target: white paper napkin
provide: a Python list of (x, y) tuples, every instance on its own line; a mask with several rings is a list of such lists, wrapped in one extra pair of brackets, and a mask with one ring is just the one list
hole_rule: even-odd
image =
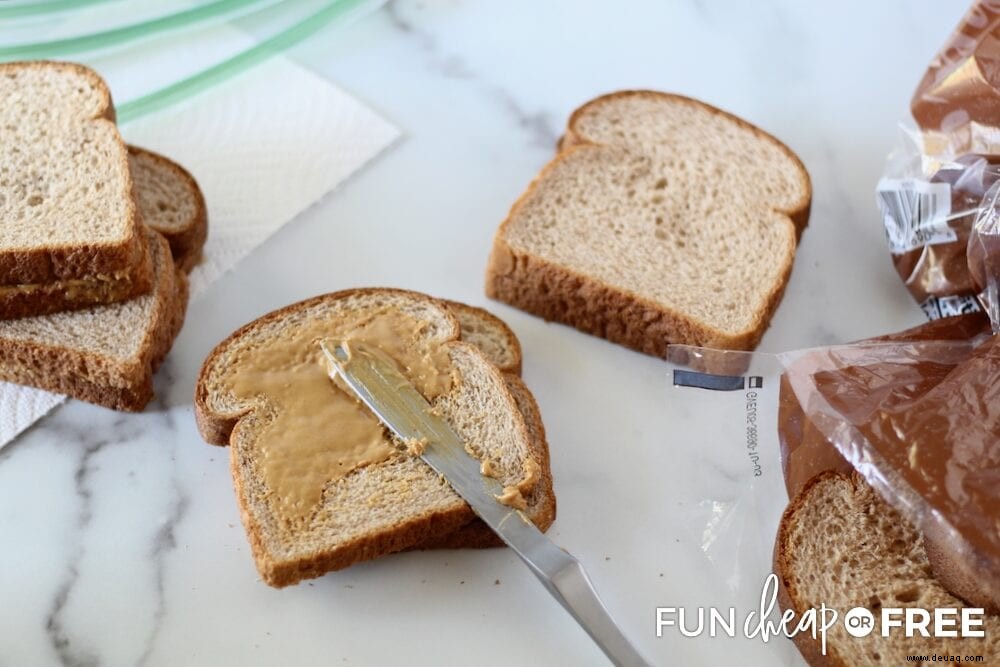
[[(395, 140), (400, 132), (364, 105), (324, 79), (284, 58), (277, 58), (185, 104), (138, 120), (121, 128), (126, 141), (165, 154), (190, 170), (204, 191), (208, 207), (210, 231), (204, 260), (191, 275), (192, 298), (270, 235), (340, 183)], [(66, 399), (54, 394), (0, 382), (0, 448)], [(108, 76), (114, 93), (115, 76)]]

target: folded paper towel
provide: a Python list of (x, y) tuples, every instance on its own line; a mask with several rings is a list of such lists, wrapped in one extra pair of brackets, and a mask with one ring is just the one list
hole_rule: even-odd
[[(161, 152), (188, 168), (202, 186), (208, 207), (210, 232), (202, 263), (191, 274), (192, 298), (259, 244), (397, 139), (399, 131), (364, 105), (324, 79), (284, 58), (277, 58), (185, 104), (132, 122), (120, 128), (127, 142)], [(66, 399), (34, 389), (0, 382), (0, 448)], [(114, 77), (109, 77), (110, 86), (115, 90)]]

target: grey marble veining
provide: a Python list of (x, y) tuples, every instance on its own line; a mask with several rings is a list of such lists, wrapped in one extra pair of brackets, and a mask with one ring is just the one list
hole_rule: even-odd
[(553, 149), (559, 137), (551, 116), (543, 110), (528, 110), (509, 89), (483, 80), (481, 76), (467, 64), (460, 54), (447, 51), (441, 47), (433, 32), (407, 17), (405, 4), (397, 0), (389, 0), (384, 10), (391, 26), (405, 37), (414, 41), (425, 55), (430, 70), (445, 78), (462, 80), (474, 84), (485, 92), (487, 97), (495, 100), (500, 111), (510, 116), (531, 140), (534, 146), (546, 149)]

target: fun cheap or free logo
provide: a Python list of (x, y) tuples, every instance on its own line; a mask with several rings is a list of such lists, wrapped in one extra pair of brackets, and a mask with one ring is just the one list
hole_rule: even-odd
[(877, 620), (874, 612), (864, 607), (854, 607), (841, 617), (838, 611), (821, 603), (819, 607), (806, 610), (797, 619), (794, 610), (786, 610), (777, 618), (771, 618), (777, 606), (778, 578), (772, 573), (765, 581), (758, 609), (747, 612), (740, 626), (737, 622), (737, 612), (734, 607), (723, 610), (713, 607), (699, 607), (695, 610), (688, 610), (682, 607), (656, 607), (656, 637), (662, 637), (666, 628), (675, 628), (685, 637), (696, 637), (708, 632), (710, 637), (721, 636), (735, 637), (738, 628), (748, 640), (758, 637), (766, 643), (773, 636), (780, 635), (790, 638), (804, 632), (820, 641), (822, 655), (827, 653), (827, 633), (840, 622), (851, 636), (858, 638), (866, 637), (875, 632), (878, 619), (879, 634), (884, 638), (901, 631), (907, 637), (984, 637), (984, 609), (967, 607), (943, 607), (930, 610), (916, 607), (898, 608), (882, 607)]

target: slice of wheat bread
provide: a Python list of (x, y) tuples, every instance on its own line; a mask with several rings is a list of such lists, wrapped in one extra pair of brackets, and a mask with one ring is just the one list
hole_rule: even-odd
[[(841, 620), (828, 632), (826, 656), (821, 651), (819, 642), (806, 632), (797, 634), (794, 641), (807, 662), (812, 666), (903, 665), (911, 655), (963, 656), (984, 655), (984, 664), (993, 664), (1000, 660), (1000, 617), (990, 614), (985, 617), (985, 638), (906, 637), (901, 628), (894, 628), (887, 639), (881, 636), (881, 609), (919, 607), (933, 614), (935, 608), (965, 606), (962, 601), (949, 593), (934, 576), (917, 530), (892, 508), (856, 473), (825, 472), (807, 483), (786, 509), (780, 524), (775, 547), (774, 568), (779, 578), (779, 602), (782, 608), (802, 613), (823, 603), (837, 610)], [(846, 632), (842, 620), (847, 611), (856, 607), (868, 608), (876, 617), (875, 630), (865, 638), (854, 638)]]
[(475, 346), (501, 371), (517, 375), (521, 374), (522, 356), (520, 343), (516, 336), (505, 322), (485, 309), (453, 301), (445, 301), (459, 322), (462, 340)]
[(652, 91), (625, 91), (601, 97), (581, 107), (571, 116), (562, 149), (517, 201), (496, 234), (487, 268), (486, 295), (547, 318), (656, 356), (662, 356), (668, 342), (737, 349), (753, 349), (766, 328), (790, 274), (799, 233), (806, 223), (811, 199), (810, 179), (800, 160), (783, 143), (741, 119), (696, 100)]
[(114, 123), (114, 111), (107, 86), (95, 71), (77, 64), (49, 62), (0, 63), (0, 206), (0, 218), (4, 231), (0, 238), (0, 285), (25, 285), (120, 275), (135, 266), (143, 256), (143, 243), (125, 146)]
[(166, 238), (169, 243), (176, 267), (188, 272), (199, 262), (208, 233), (207, 210), (203, 194), (196, 181), (190, 173), (180, 165), (161, 155), (135, 146), (128, 146), (129, 162), (136, 188), (138, 205), (143, 222)]
[(379, 463), (360, 467), (325, 487), (318, 507), (303, 521), (289, 522), (276, 511), (279, 506), (259, 473), (260, 435), (273, 415), (267, 396), (240, 401), (224, 388), (232, 360), (261, 348), (293, 327), (328, 322), (331, 335), (356, 320), (391, 308), (425, 323), (419, 335), (445, 349), (459, 377), (450, 391), (434, 400), (435, 406), (480, 457), (486, 456), (497, 465), (498, 479), (506, 485), (522, 481), (525, 459), (532, 458), (542, 468), (537, 483), (524, 495), (528, 501), (526, 513), (543, 531), (552, 523), (555, 508), (546, 454), (532, 438), (504, 375), (474, 346), (460, 341), (458, 321), (445, 303), (419, 293), (387, 289), (358, 289), (321, 296), (275, 311), (240, 329), (214, 349), (204, 363), (195, 394), (196, 419), (203, 437), (210, 443), (230, 445), (232, 473), (243, 520), (259, 572), (267, 584), (281, 586), (444, 537), (470, 524), (475, 517), (470, 508), (419, 459), (400, 452)]
[(174, 268), (167, 242), (155, 232), (146, 230), (155, 276), (153, 292), (131, 300), (80, 310), (0, 322), (0, 379), (64, 394), (86, 401), (118, 410), (141, 411), (153, 396), (152, 374), (168, 351), (183, 322), (188, 296), (186, 275)]

